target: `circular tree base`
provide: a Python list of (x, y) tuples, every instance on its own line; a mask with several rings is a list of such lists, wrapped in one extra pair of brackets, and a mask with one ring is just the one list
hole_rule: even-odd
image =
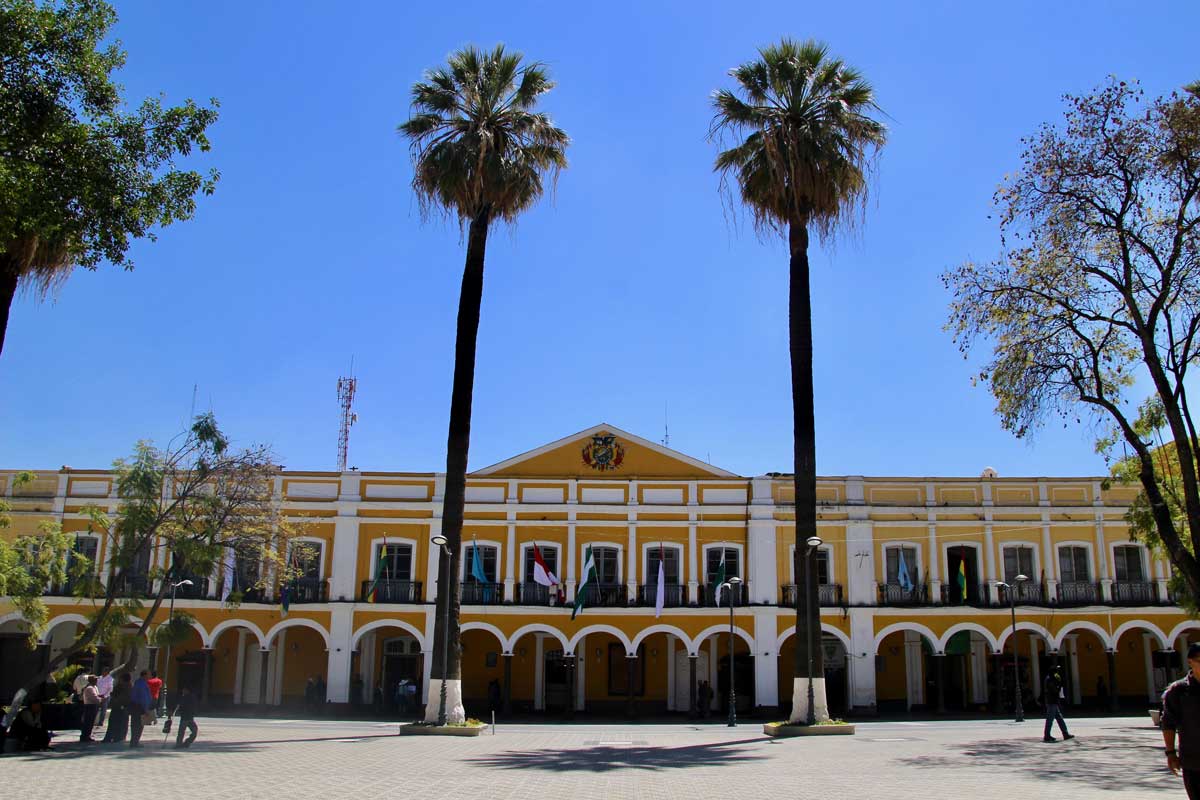
[(763, 726), (764, 735), (780, 738), (811, 736), (850, 735), (855, 734), (855, 725), (846, 723), (829, 724), (808, 726), (804, 725), (791, 725), (784, 723), (768, 723)]
[(399, 735), (423, 735), (446, 736), (473, 737), (479, 736), (487, 726), (483, 724), (471, 725), (450, 725), (442, 726), (419, 723), (400, 725)]

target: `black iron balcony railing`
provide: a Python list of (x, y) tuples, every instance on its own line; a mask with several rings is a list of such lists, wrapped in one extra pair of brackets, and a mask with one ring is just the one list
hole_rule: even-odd
[[(664, 597), (664, 607), (680, 607), (684, 605), (684, 587), (677, 584), (665, 583), (663, 587)], [(643, 584), (638, 586), (638, 603), (642, 606), (656, 607), (658, 584)]]
[[(68, 577), (64, 582), (60, 583), (51, 584), (45, 592), (46, 596), (61, 597), (66, 597), (75, 596), (77, 588), (83, 587), (86, 592), (86, 584), (96, 581), (96, 575), (86, 575), (77, 577)], [(103, 594), (104, 590), (103, 586), (98, 583), (93, 587), (98, 594)]]
[(497, 582), (481, 583), (473, 581), (461, 583), (461, 605), (497, 605), (504, 602), (503, 584)]
[(523, 605), (547, 606), (558, 604), (558, 586), (552, 587), (545, 586), (531, 581), (515, 585), (516, 593), (515, 603)]
[(628, 606), (628, 590), (626, 584), (620, 583), (600, 583), (598, 584), (589, 584), (583, 587), (585, 598), (585, 606), (623, 607)]
[(718, 604), (717, 590), (719, 588), (707, 583), (703, 588), (702, 593), (702, 604), (707, 607), (728, 607), (732, 601), (732, 606), (739, 607), (745, 605), (745, 583), (734, 584), (728, 589), (721, 589)]
[(1059, 606), (1080, 606), (1098, 604), (1101, 596), (1098, 584), (1088, 581), (1061, 582), (1057, 588), (1057, 600)]
[(898, 584), (887, 583), (879, 586), (879, 605), (884, 606), (915, 606), (928, 604), (929, 600), (928, 587), (924, 584), (914, 585), (907, 589)]
[(941, 604), (946, 605), (962, 605), (980, 608), (991, 606), (986, 584), (968, 583), (966, 587), (966, 598), (961, 597), (960, 587), (953, 581), (941, 584)]
[(997, 587), (999, 604), (1004, 607), (1010, 604), (1010, 592), (1015, 592), (1014, 598), (1017, 605), (1044, 605), (1046, 596), (1045, 588), (1040, 582), (1028, 581), (1023, 581), (1010, 586), (1001, 585)]
[(1113, 605), (1135, 606), (1154, 605), (1159, 603), (1155, 583), (1147, 581), (1115, 581), (1111, 587)]
[(188, 577), (187, 579), (193, 582), (189, 585), (180, 585), (175, 590), (175, 597), (178, 599), (203, 599), (208, 597), (209, 583), (209, 578)]
[(115, 581), (115, 595), (121, 597), (145, 597), (149, 594), (152, 582), (146, 574), (123, 574), (118, 576)]
[(290, 582), (288, 586), (289, 596), (289, 604), (319, 603), (328, 602), (328, 581), (314, 578), (300, 578)]
[(422, 583), (418, 581), (387, 579), (376, 582), (371, 580), (363, 581), (361, 585), (361, 598), (363, 602), (386, 603), (422, 603)]
[[(818, 589), (819, 604), (823, 607), (841, 606), (845, 604), (843, 600), (843, 590), (841, 584), (819, 584)], [(797, 584), (783, 584), (781, 588), (781, 596), (780, 607), (795, 608), (797, 599)]]

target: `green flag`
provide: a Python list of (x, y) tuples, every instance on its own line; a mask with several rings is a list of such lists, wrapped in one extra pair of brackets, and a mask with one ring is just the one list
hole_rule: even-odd
[(575, 604), (572, 613), (572, 621), (583, 608), (586, 595), (586, 588), (590, 585), (598, 583), (598, 576), (591, 546), (589, 545), (585, 551), (582, 580), (576, 589)]
[(721, 588), (726, 579), (726, 571), (725, 548), (721, 547), (721, 557), (719, 565), (713, 581), (714, 593), (716, 605), (720, 606), (721, 596)]

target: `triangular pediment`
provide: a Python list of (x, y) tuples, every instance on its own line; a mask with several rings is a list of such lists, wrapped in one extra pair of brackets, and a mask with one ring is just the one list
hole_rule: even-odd
[(509, 477), (643, 478), (673, 478), (690, 479), (739, 477), (734, 474), (659, 444), (634, 435), (608, 424), (601, 424), (474, 472), (472, 476)]

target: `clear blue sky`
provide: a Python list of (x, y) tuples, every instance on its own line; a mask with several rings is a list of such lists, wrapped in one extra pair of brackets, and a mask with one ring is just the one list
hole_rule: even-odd
[(966, 257), (990, 258), (999, 245), (989, 201), (994, 187), (1018, 162), (1020, 136), (1061, 115), (1061, 93), (1087, 91), (1111, 74), (1139, 79), (1155, 94), (1200, 77), (1195, 41), (1200, 5), (1182, 2), (1130, 5), (1114, 3), (731, 3), (617, 4), (120, 2), (118, 33), (130, 54), (122, 79), (132, 100), (161, 90), (169, 101), (216, 96), (222, 103), (211, 154), (199, 162), (224, 174), (215, 196), (202, 199), (197, 217), (135, 247), (136, 271), (77, 272), (52, 304), (17, 299), (0, 365), (0, 468), (105, 467), (141, 437), (163, 441), (183, 427), (197, 385), (199, 399), (239, 442), (267, 441), (290, 469), (333, 469), (336, 459), (336, 379), (353, 364), (360, 386), (349, 461), (363, 469), (443, 470), (462, 241), (453, 222), (422, 223), (413, 200), (407, 149), (394, 128), (407, 117), (409, 86), (463, 43), (506, 44), (548, 64), (558, 84), (543, 106), (574, 139), (557, 193), (490, 240), (477, 365), (471, 467), (481, 467), (602, 421), (660, 440), (667, 407), (672, 447), (744, 475), (791, 470), (784, 248), (728, 223), (711, 169), (709, 92), (728, 83), (727, 71), (779, 36), (818, 37), (871, 78), (892, 129), (862, 235), (813, 254), (818, 468), (822, 474), (976, 475), (989, 464), (1003, 475), (1075, 475), (1101, 472), (1089, 429), (1054, 421), (1030, 444), (1000, 430), (987, 395), (942, 329), (948, 299), (937, 276)]

